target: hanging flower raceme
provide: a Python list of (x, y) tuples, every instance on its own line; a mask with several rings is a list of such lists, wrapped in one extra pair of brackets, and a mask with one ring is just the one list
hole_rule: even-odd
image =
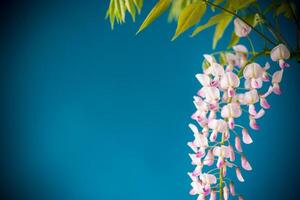
[[(234, 46), (235, 53), (227, 54), (227, 62), (224, 66), (220, 64), (210, 55), (204, 55), (205, 59), (209, 65), (205, 68), (204, 73), (197, 74), (196, 77), (200, 83), (201, 87), (194, 99), (194, 103), (196, 110), (192, 117), (202, 129), (193, 124), (189, 124), (195, 139), (187, 144), (194, 151), (190, 155), (192, 163), (195, 167), (193, 171), (188, 174), (192, 180), (190, 194), (198, 196), (198, 200), (202, 200), (206, 199), (215, 200), (218, 192), (225, 199), (229, 199), (230, 195), (235, 196), (239, 199), (244, 199), (242, 195), (237, 195), (233, 179), (226, 176), (231, 167), (235, 172), (237, 180), (241, 182), (245, 181), (242, 174), (242, 170), (251, 171), (252, 167), (243, 150), (242, 144), (252, 144), (253, 140), (248, 130), (247, 126), (254, 130), (258, 130), (259, 126), (257, 120), (263, 117), (266, 109), (270, 108), (267, 98), (273, 93), (277, 94), (281, 94), (281, 89), (279, 85), (281, 83), (284, 69), (288, 65), (285, 61), (289, 56), (289, 52), (285, 46), (282, 44), (275, 47), (271, 53), (271, 60), (279, 62), (280, 68), (272, 74), (270, 73), (271, 65), (267, 62), (264, 67), (255, 62), (249, 62), (247, 59), (248, 51), (246, 47), (242, 45), (238, 45)], [(235, 28), (236, 34), (241, 37), (245, 36), (251, 31), (243, 21), (235, 19)], [(249, 119), (248, 125), (242, 125), (237, 123), (238, 119), (245, 114)], [(264, 88), (268, 88), (266, 92)]]

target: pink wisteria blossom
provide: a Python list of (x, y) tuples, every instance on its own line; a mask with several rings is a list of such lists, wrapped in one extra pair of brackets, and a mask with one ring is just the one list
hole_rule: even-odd
[[(237, 181), (244, 182), (243, 171), (251, 171), (252, 167), (243, 150), (243, 145), (247, 145), (253, 143), (252, 135), (250, 130), (259, 130), (260, 127), (258, 123), (259, 119), (265, 115), (267, 109), (271, 107), (267, 99), (272, 94), (281, 94), (281, 84), (285, 68), (289, 65), (286, 62), (290, 55), (288, 50), (282, 43), (271, 51), (270, 57), (272, 61), (280, 63), (272, 66), (274, 63), (267, 62), (262, 65), (256, 62), (249, 62), (248, 57), (248, 51), (246, 47), (242, 45), (236, 45), (231, 52), (226, 54), (226, 65), (220, 65), (212, 55), (205, 54), (204, 58), (209, 65), (204, 69), (204, 73), (197, 74), (196, 77), (200, 84), (200, 88), (193, 101), (196, 109), (191, 118), (197, 122), (194, 124), (190, 123), (189, 126), (192, 131), (194, 137), (193, 141), (188, 142), (188, 146), (193, 150), (189, 155), (194, 167), (193, 171), (188, 173), (192, 181), (190, 195), (197, 195), (198, 200), (208, 199), (213, 200), (217, 200), (217, 193), (221, 194), (223, 199), (227, 200), (231, 196), (235, 196), (239, 199), (245, 199), (242, 195), (236, 193), (235, 182), (234, 178), (227, 177), (227, 170), (234, 170)], [(235, 28), (236, 34), (240, 37), (244, 37), (252, 30), (242, 21), (235, 19)], [(246, 116), (247, 121), (240, 120), (241, 116)]]
[(237, 18), (234, 21), (234, 26), (235, 34), (239, 37), (245, 37), (250, 33), (252, 28), (243, 21), (241, 19)]

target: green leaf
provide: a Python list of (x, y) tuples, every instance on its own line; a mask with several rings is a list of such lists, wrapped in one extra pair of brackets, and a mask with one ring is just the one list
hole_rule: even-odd
[(293, 3), (289, 4), (288, 2), (283, 2), (276, 10), (276, 15), (279, 16), (280, 14), (284, 14), (285, 17), (289, 19), (291, 19), (293, 17), (293, 13), (295, 13), (296, 9), (295, 3), (294, 5)]
[(221, 38), (222, 37), (225, 30), (226, 29), (233, 18), (233, 16), (228, 14), (226, 15), (225, 15), (223, 19), (217, 23), (213, 39), (213, 48), (214, 50), (218, 42)]
[(120, 6), (121, 21), (124, 22), (125, 22), (125, 18), (126, 10), (125, 1), (121, 0), (119, 0)]
[(244, 19), (244, 20), (254, 27), (258, 24), (260, 18), (259, 14), (255, 13), (250, 13), (252, 14), (249, 14), (242, 18)]
[(225, 13), (222, 13), (215, 15), (209, 19), (207, 23), (203, 25), (198, 26), (193, 32), (192, 34), (192, 38), (194, 36), (203, 30), (204, 30), (216, 24), (226, 15), (228, 14)]
[(133, 20), (134, 22), (135, 20), (136, 11), (135, 6), (133, 0), (125, 0), (125, 4), (128, 11), (131, 15)]
[(157, 18), (165, 11), (167, 10), (170, 5), (172, 1), (173, 0), (159, 0), (155, 6), (152, 9), (140, 27), (137, 33), (137, 34), (147, 27), (148, 26)]
[(241, 10), (246, 8), (251, 4), (257, 1), (255, 0), (228, 0), (228, 7), (237, 11), (237, 10)]
[(172, 5), (170, 9), (170, 11), (168, 17), (168, 22), (177, 21), (178, 21), (178, 18), (183, 9), (187, 6), (195, 1), (196, 0), (174, 0), (176, 1), (172, 1)]
[(114, 13), (115, 11), (115, 1), (113, 0), (111, 0), (110, 3), (109, 7), (106, 14), (106, 18), (107, 18), (109, 17), (111, 28), (113, 31), (115, 19)]
[(177, 26), (176, 31), (172, 39), (173, 40), (175, 40), (178, 36), (184, 32), (192, 26), (193, 26), (201, 19), (204, 14), (206, 10), (206, 4), (202, 2), (198, 1), (198, 2), (193, 3), (184, 8), (179, 17)]
[(231, 38), (231, 40), (227, 48), (229, 49), (230, 48), (235, 45), (239, 42), (240, 37), (239, 37), (234, 33), (236, 32), (233, 32)]
[(226, 54), (222, 52), (219, 54), (219, 63), (222, 65), (226, 65), (227, 63), (226, 58)]
[(140, 13), (142, 8), (143, 2), (143, 0), (133, 0), (134, 3), (138, 10), (138, 13)]

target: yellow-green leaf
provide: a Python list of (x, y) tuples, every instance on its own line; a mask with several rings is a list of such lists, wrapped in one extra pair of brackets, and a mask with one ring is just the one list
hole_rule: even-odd
[(133, 20), (134, 22), (135, 20), (136, 11), (133, 0), (125, 0), (125, 4), (128, 11), (131, 15)]
[(257, 1), (255, 0), (228, 0), (228, 5), (229, 7), (234, 9), (235, 10), (239, 10), (247, 8), (249, 5)]
[(198, 26), (194, 31), (193, 30), (192, 36), (194, 36), (203, 30), (208, 28), (216, 24), (226, 15), (228, 14), (225, 13), (222, 13), (215, 15), (209, 19), (209, 20), (206, 24)]
[(196, 0), (174, 0), (176, 1), (172, 1), (172, 5), (170, 9), (170, 11), (168, 17), (168, 22), (177, 21), (178, 21), (178, 18), (183, 9), (194, 1)]
[(221, 52), (219, 55), (219, 63), (222, 65), (226, 65), (227, 63), (226, 64), (227, 60), (226, 62), (226, 57), (225, 53)]
[(148, 26), (157, 18), (165, 11), (167, 10), (170, 5), (172, 1), (173, 0), (159, 0), (155, 6), (152, 9), (140, 27), (137, 33), (137, 34), (147, 27)]
[(138, 13), (140, 13), (142, 8), (143, 2), (143, 0), (133, 0), (136, 7), (137, 7), (138, 11)]
[(185, 7), (184, 9), (181, 13), (179, 17), (177, 26), (175, 34), (172, 39), (173, 40), (175, 40), (178, 36), (184, 32), (192, 26), (193, 26), (201, 19), (204, 14), (206, 10), (206, 4), (201, 1), (200, 1), (193, 3)]
[(255, 27), (261, 19), (258, 13), (252, 13), (250, 14), (249, 14), (242, 18), (244, 19), (244, 20), (252, 26)]
[(109, 18), (110, 24), (111, 26), (112, 31), (114, 27), (115, 17), (116, 17), (115, 14), (116, 5), (115, 4), (115, 0), (111, 0), (109, 6), (109, 7), (106, 14), (106, 18), (110, 17)]
[(239, 42), (240, 37), (239, 37), (234, 33), (236, 32), (233, 32), (231, 38), (231, 40), (227, 48), (229, 49), (230, 48), (235, 45)]
[(233, 18), (233, 16), (228, 14), (226, 15), (225, 15), (223, 19), (219, 21), (217, 25), (216, 26), (216, 27), (213, 40), (213, 48), (214, 50), (216, 46), (221, 37), (222, 37), (225, 30)]

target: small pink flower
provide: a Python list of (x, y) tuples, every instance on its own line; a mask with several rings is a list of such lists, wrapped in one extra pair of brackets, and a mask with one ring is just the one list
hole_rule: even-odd
[(270, 67), (270, 65), (267, 61), (265, 65), (263, 68), (263, 72), (262, 77), (263, 77), (263, 81), (268, 82), (270, 79), (268, 74), (267, 71)]
[(236, 175), (238, 179), (240, 182), (244, 182), (244, 179), (241, 173), (241, 171), (239, 167), (236, 167)]
[(230, 156), (229, 157), (230, 161), (233, 162), (235, 161), (235, 155), (233, 147), (230, 145), (228, 147)]
[(278, 70), (280, 71), (276, 71), (273, 75), (272, 78), (272, 82), (273, 86), (272, 88), (274, 93), (278, 95), (282, 94), (281, 93), (281, 90), (279, 84), (281, 82), (283, 74), (283, 70)]
[(208, 200), (216, 200), (216, 191), (217, 190), (213, 189), (210, 194), (210, 199)]
[(250, 165), (245, 156), (242, 156), (241, 159), (241, 164), (244, 169), (248, 171), (251, 171), (252, 169), (251, 165)]
[(283, 44), (280, 44), (278, 45), (271, 50), (271, 59), (274, 61), (278, 61), (279, 63), (280, 68), (282, 68), (282, 69), (289, 66), (285, 61), (286, 60), (290, 58), (290, 52), (287, 47)]
[(265, 109), (269, 109), (271, 107), (267, 100), (265, 99), (267, 98), (260, 97), (260, 105)]
[(207, 154), (204, 159), (203, 162), (203, 164), (209, 166), (213, 165), (214, 161), (214, 158), (212, 150), (208, 150)]
[(241, 153), (242, 151), (241, 140), (239, 136), (236, 136), (235, 139), (235, 147), (237, 151)]
[(235, 187), (233, 181), (230, 181), (230, 182), (229, 186), (231, 195), (234, 196), (236, 195), (235, 191)]
[(246, 87), (248, 88), (248, 87), (256, 89), (256, 88), (260, 88), (262, 87), (263, 75), (264, 70), (262, 68), (258, 63), (251, 63), (247, 65), (246, 66), (243, 72), (244, 78), (246, 79), (245, 84)]
[(207, 185), (216, 184), (217, 180), (215, 176), (216, 175), (210, 174), (205, 173), (200, 175), (200, 179), (204, 185)]
[(242, 139), (245, 144), (251, 144), (253, 141), (250, 135), (249, 134), (247, 129), (245, 128), (243, 128), (242, 131)]
[(255, 119), (251, 117), (249, 119), (249, 126), (254, 130), (259, 130), (260, 128)]
[(241, 20), (242, 19), (236, 18), (234, 21), (234, 26), (235, 34), (239, 37), (245, 37), (250, 33), (251, 29), (251, 27)]
[(229, 190), (227, 186), (225, 185), (223, 188), (223, 194), (224, 200), (228, 200), (229, 198)]

